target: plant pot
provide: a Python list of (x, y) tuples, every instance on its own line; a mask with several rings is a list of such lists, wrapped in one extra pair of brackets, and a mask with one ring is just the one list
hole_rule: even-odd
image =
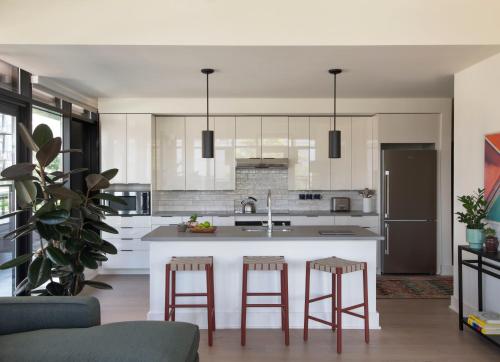
[(373, 205), (372, 200), (372, 198), (363, 198), (363, 211), (364, 213), (368, 213), (373, 212), (372, 205)]
[(491, 253), (497, 253), (499, 244), (497, 237), (492, 236), (485, 238), (485, 246), (486, 252)]
[(467, 228), (466, 231), (466, 240), (468, 243), (470, 248), (476, 250), (481, 250), (483, 246), (484, 240), (484, 234), (483, 229), (471, 229)]

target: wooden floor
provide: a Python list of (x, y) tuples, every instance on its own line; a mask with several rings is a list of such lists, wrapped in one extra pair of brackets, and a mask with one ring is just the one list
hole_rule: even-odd
[[(291, 330), (290, 347), (284, 346), (282, 335), (279, 330), (249, 330), (247, 334), (247, 345), (242, 348), (239, 343), (239, 330), (216, 330), (213, 347), (208, 347), (206, 333), (202, 331), (199, 353), (201, 361), (237, 362), (322, 361), (423, 361), (427, 362), (434, 361), (500, 361), (500, 349), (479, 338), (469, 330), (459, 332), (457, 326), (457, 315), (448, 308), (449, 300), (378, 300), (382, 330), (370, 332), (371, 342), (369, 346), (364, 344), (362, 331), (348, 330), (344, 332), (343, 355), (336, 355), (335, 335), (329, 330), (310, 330), (309, 342), (303, 343), (301, 330)], [(130, 320), (145, 320), (148, 309), (148, 276), (99, 276), (98, 279), (113, 285), (114, 290), (95, 290), (87, 287), (84, 294), (97, 296), (101, 303), (103, 323)]]

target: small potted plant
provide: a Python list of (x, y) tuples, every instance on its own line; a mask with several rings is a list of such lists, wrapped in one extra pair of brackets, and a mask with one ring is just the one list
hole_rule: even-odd
[(497, 237), (496, 236), (496, 231), (492, 228), (489, 227), (484, 230), (485, 238), (485, 246), (486, 252), (491, 253), (496, 253), (498, 250), (499, 242)]
[(190, 218), (187, 223), (187, 225), (189, 228), (196, 227), (198, 225), (197, 218), (198, 220), (198, 215), (196, 214), (192, 214), (190, 217)]
[(363, 199), (363, 212), (365, 213), (369, 213), (373, 211), (372, 206), (372, 198), (375, 194), (375, 190), (371, 190), (367, 188), (365, 188), (365, 189), (358, 192), (362, 197)]
[(484, 229), (485, 225), (483, 222), (487, 214), (487, 203), (484, 197), (484, 189), (478, 189), (477, 192), (471, 195), (463, 195), (458, 197), (458, 198), (466, 212), (457, 212), (459, 222), (466, 224), (466, 241), (468, 242), (471, 249), (480, 250), (484, 242)]

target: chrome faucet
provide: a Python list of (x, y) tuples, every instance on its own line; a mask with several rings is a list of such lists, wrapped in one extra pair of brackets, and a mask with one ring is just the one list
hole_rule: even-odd
[(273, 229), (272, 215), (271, 200), (271, 191), (269, 188), (267, 198), (267, 207), (268, 215), (267, 228), (268, 234), (271, 234)]

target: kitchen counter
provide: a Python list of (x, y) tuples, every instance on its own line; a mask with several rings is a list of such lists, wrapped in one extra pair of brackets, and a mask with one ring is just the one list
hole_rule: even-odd
[[(236, 329), (240, 327), (241, 310), (242, 256), (284, 256), (288, 264), (290, 328), (302, 329), (304, 317), (305, 277), (306, 261), (332, 256), (367, 263), (368, 269), (368, 292), (370, 329), (380, 329), (376, 301), (376, 272), (378, 244), (382, 237), (361, 227), (353, 226), (292, 226), (290, 231), (278, 231), (283, 227), (276, 227), (271, 237), (267, 235), (267, 231), (243, 231), (242, 227), (218, 227), (216, 234), (194, 234), (189, 232), (179, 233), (175, 226), (160, 226), (142, 238), (143, 242), (149, 242), (150, 282), (150, 290), (148, 320), (164, 320), (165, 266), (173, 256), (213, 256), (214, 264), (216, 318), (217, 329)], [(250, 308), (247, 313), (247, 328), (280, 328), (281, 312), (276, 308)], [(248, 285), (250, 291), (270, 292), (279, 290), (280, 276), (276, 271), (250, 271)], [(206, 277), (203, 271), (176, 272), (176, 285), (178, 293), (194, 293), (206, 290)], [(343, 276), (344, 283), (342, 299), (345, 306), (359, 304), (363, 299), (362, 272), (352, 272)], [(176, 311), (176, 320), (194, 323), (204, 330), (207, 326), (206, 310), (181, 308)], [(331, 274), (314, 270), (311, 274), (313, 296), (322, 295), (330, 293), (332, 280)], [(311, 303), (311, 314), (322, 319), (331, 320), (332, 316), (331, 303)], [(347, 329), (363, 329), (363, 320), (346, 314), (343, 317), (343, 327)], [(319, 235), (320, 230), (330, 230), (340, 232), (350, 231), (350, 235)], [(183, 297), (180, 303), (195, 304), (200, 303), (200, 297)], [(279, 303), (279, 297), (270, 296), (258, 299), (270, 303)], [(309, 328), (331, 328), (324, 325), (311, 322)]]
[[(281, 217), (288, 216), (356, 216), (378, 216), (377, 212), (364, 213), (362, 210), (354, 210), (342, 212), (333, 212), (326, 210), (300, 211), (301, 210), (291, 210), (289, 211), (273, 211), (273, 216)], [(233, 211), (190, 211), (161, 211), (153, 212), (152, 216), (189, 216), (196, 213), (199, 216), (228, 216), (247, 217), (268, 215), (266, 211), (259, 211), (255, 213), (249, 214), (237, 213)]]
[[(215, 233), (204, 233), (178, 232), (176, 226), (161, 226), (142, 237), (143, 241), (161, 242), (182, 241), (198, 241), (206, 243), (216, 241), (265, 241), (274, 240), (278, 241), (309, 240), (383, 240), (383, 237), (376, 234), (364, 228), (357, 226), (297, 226), (285, 227), (275, 226), (271, 235), (268, 235), (266, 227), (256, 227), (224, 226), (218, 227)], [(330, 235), (321, 235), (326, 231)]]

